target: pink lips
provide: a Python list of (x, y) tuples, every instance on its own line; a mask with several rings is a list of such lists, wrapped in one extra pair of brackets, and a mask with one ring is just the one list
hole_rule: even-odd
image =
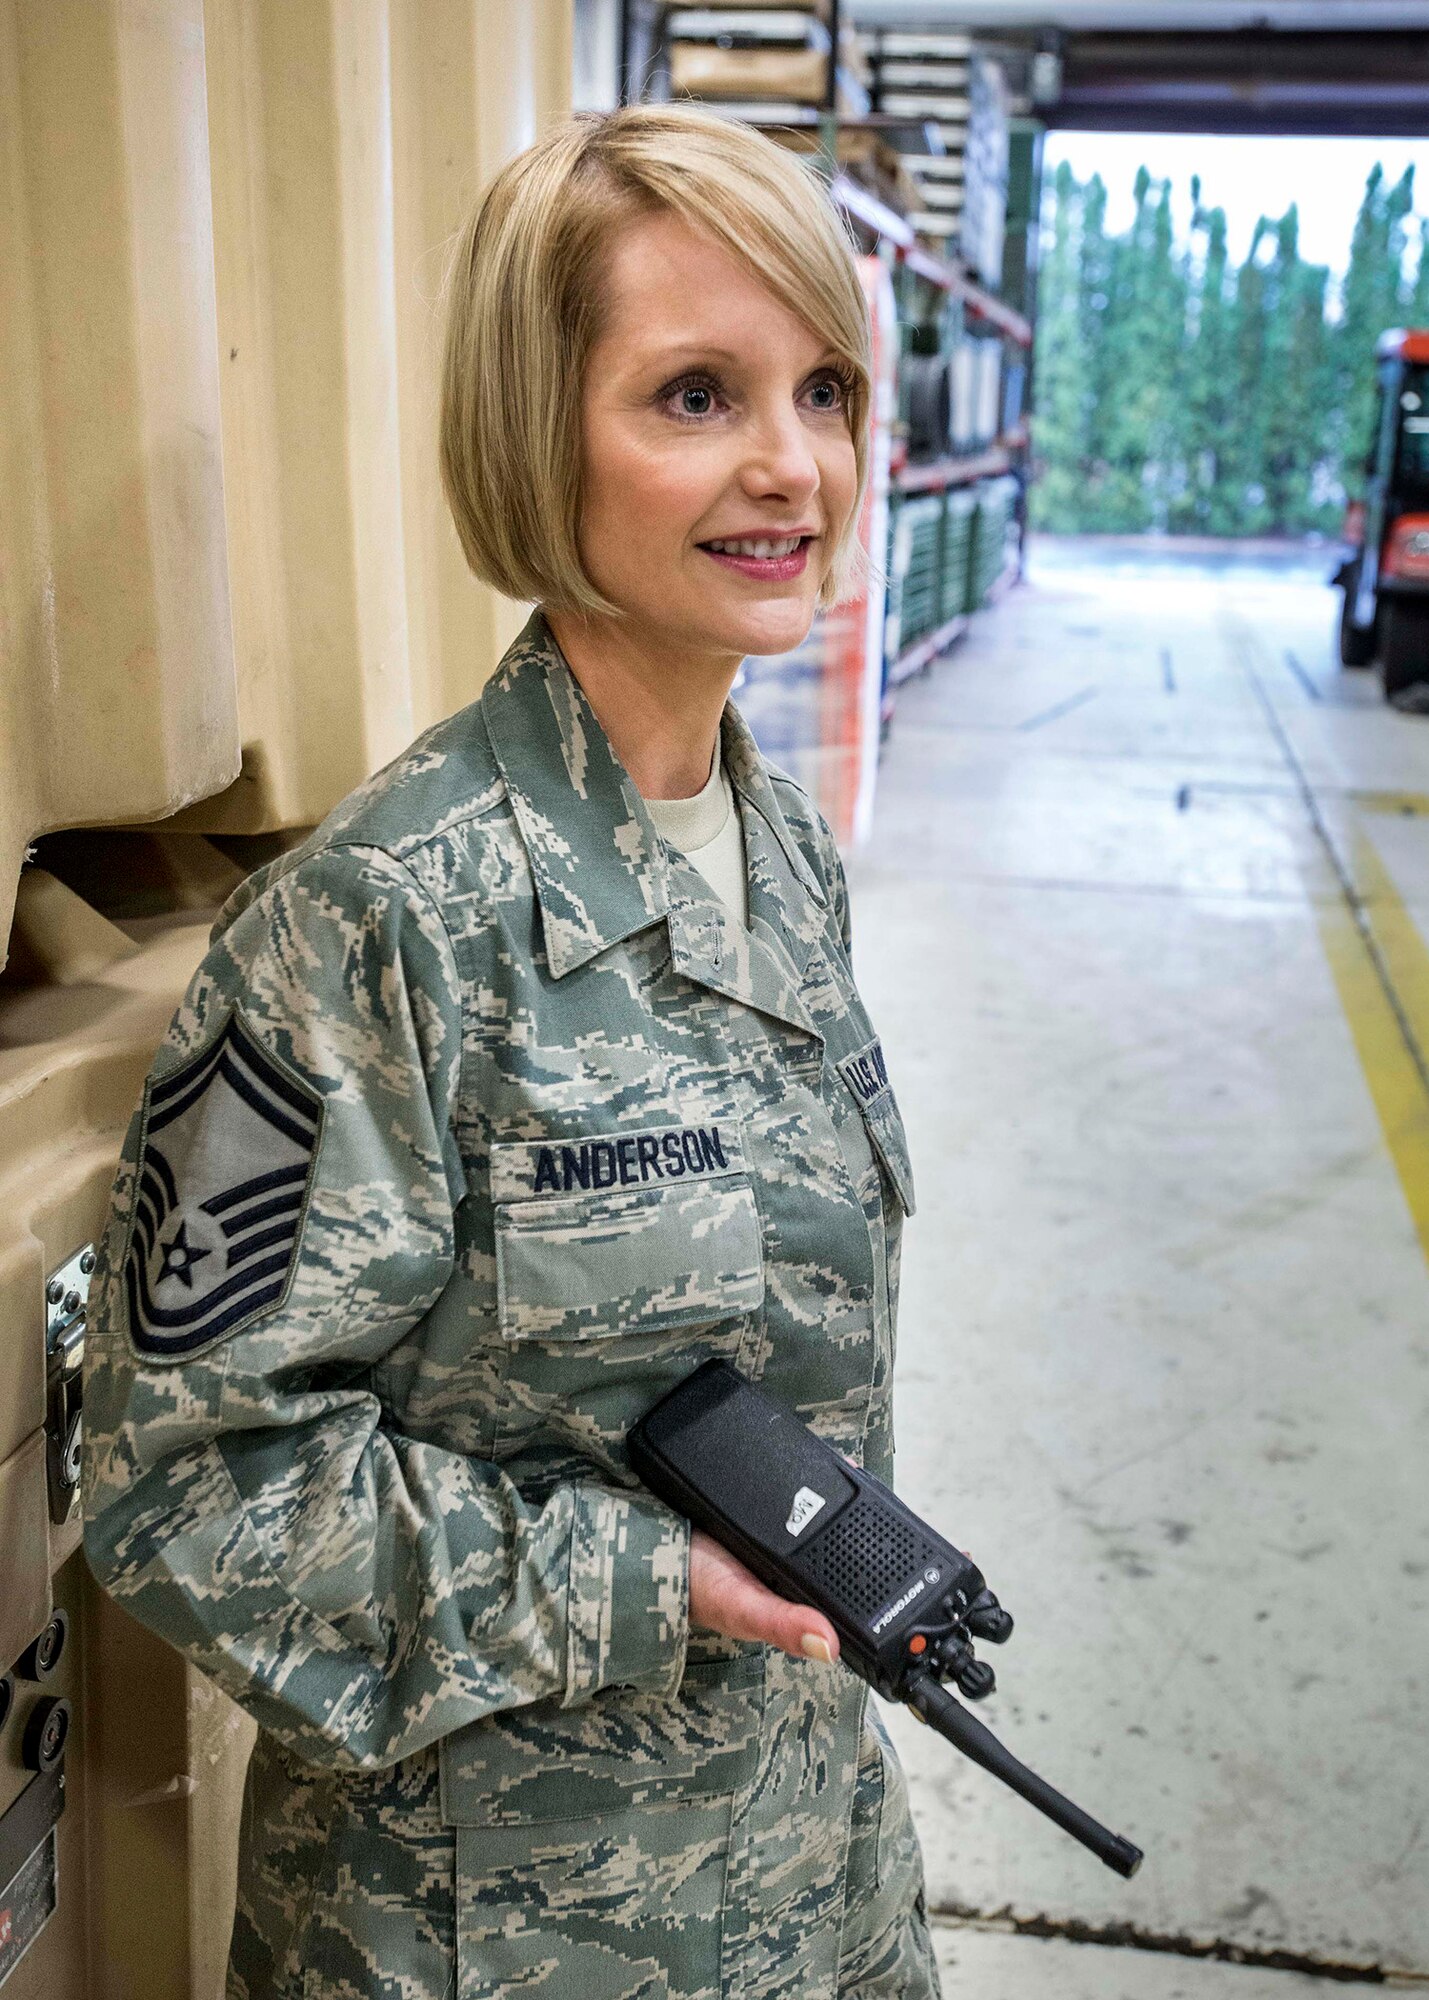
[(742, 574), (760, 581), (788, 581), (802, 574), (807, 564), (809, 542), (805, 540), (787, 556), (780, 558), (763, 558), (740, 556), (710, 549), (702, 550), (712, 559)]

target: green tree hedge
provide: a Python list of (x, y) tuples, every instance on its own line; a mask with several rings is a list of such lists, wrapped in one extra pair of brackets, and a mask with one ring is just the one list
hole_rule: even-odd
[(1377, 165), (1368, 178), (1342, 284), (1300, 256), (1298, 210), (1260, 221), (1238, 270), (1229, 262), (1225, 212), (1203, 206), (1194, 180), (1189, 240), (1175, 240), (1168, 182), (1138, 172), (1132, 226), (1120, 236), (1106, 231), (1106, 188), (1099, 175), (1081, 183), (1063, 161), (1048, 187), (1037, 341), (1033, 524), (1054, 532), (1179, 532), (1225, 536), (1335, 532), (1346, 496), (1359, 490), (1373, 407), (1373, 349), (1378, 333), (1395, 324), (1429, 326), (1429, 227), (1418, 225), (1416, 258), (1406, 257), (1413, 202), (1413, 166), (1391, 186)]

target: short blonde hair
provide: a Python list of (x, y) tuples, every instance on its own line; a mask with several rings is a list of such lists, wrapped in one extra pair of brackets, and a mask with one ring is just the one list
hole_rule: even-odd
[(446, 335), (439, 438), (442, 482), (468, 564), (477, 576), (512, 598), (574, 611), (619, 616), (584, 571), (577, 545), (582, 493), (581, 398), (585, 364), (601, 328), (602, 277), (613, 232), (640, 216), (667, 210), (707, 231), (834, 351), (852, 379), (846, 406), (858, 469), (857, 499), (837, 543), (818, 601), (824, 608), (856, 592), (867, 571), (857, 532), (868, 475), (871, 374), (869, 316), (850, 233), (814, 167), (750, 127), (696, 108), (639, 105), (565, 121), (501, 167), (461, 232), (448, 270)]

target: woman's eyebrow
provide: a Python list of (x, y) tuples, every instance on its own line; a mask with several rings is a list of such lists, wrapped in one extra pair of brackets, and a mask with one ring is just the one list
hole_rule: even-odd
[(694, 340), (680, 342), (652, 353), (648, 358), (650, 366), (674, 364), (682, 356), (697, 356), (715, 358), (737, 363), (741, 358), (738, 354), (717, 345)]
[[(648, 366), (672, 365), (682, 356), (694, 356), (721, 360), (738, 365), (744, 357), (723, 347), (698, 341), (684, 341), (660, 350), (649, 358)], [(838, 350), (829, 344), (813, 365), (817, 367), (829, 360), (838, 358)]]

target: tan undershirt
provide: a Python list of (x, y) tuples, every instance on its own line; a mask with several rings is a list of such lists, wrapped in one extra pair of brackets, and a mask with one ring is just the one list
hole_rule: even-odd
[(741, 924), (748, 927), (747, 869), (740, 813), (722, 761), (717, 758), (705, 787), (693, 797), (669, 800), (648, 799), (644, 802), (658, 832), (696, 867), (719, 899), (737, 916)]

